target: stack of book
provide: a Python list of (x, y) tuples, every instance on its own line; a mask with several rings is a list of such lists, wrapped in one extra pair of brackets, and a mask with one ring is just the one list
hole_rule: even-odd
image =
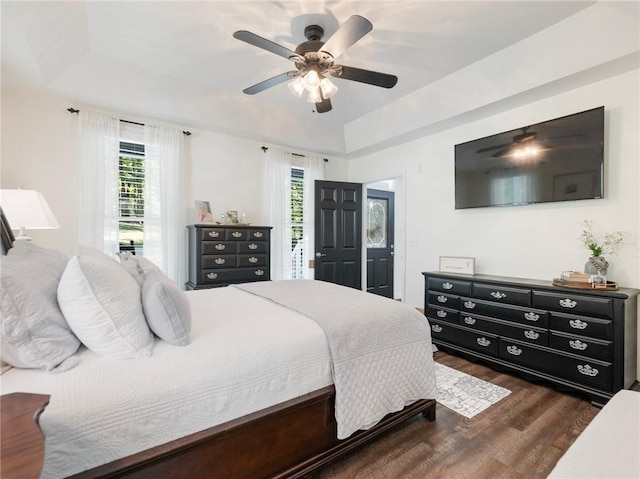
[(566, 281), (586, 283), (594, 283), (594, 275), (590, 275), (590, 274), (573, 271), (563, 271), (561, 274), (561, 280)]

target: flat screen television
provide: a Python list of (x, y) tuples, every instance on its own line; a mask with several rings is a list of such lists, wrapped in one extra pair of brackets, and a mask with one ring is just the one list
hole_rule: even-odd
[(455, 150), (455, 209), (530, 204), (549, 202), (604, 198), (604, 106), (456, 145)]

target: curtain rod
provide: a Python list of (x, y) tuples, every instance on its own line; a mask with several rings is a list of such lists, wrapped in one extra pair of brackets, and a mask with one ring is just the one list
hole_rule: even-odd
[[(144, 123), (141, 123), (127, 120), (119, 119), (119, 121), (126, 123), (135, 125), (144, 126)], [(72, 107), (71, 107), (66, 110), (73, 114), (78, 114), (80, 110)], [(183, 131), (182, 133), (186, 136), (190, 136), (192, 132), (188, 131)]]
[[(305, 155), (291, 152), (293, 153), (290, 153), (294, 156), (303, 157), (303, 158), (307, 156)], [(266, 153), (268, 149), (268, 147), (264, 146), (259, 147), (262, 149), (264, 153)], [(323, 158), (324, 163), (325, 162), (329, 162), (329, 160), (327, 158)]]

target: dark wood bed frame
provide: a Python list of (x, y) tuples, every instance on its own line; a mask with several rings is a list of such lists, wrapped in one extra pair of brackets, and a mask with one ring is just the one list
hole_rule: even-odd
[[(231, 421), (112, 462), (72, 476), (76, 479), (99, 478), (125, 478), (148, 479), (188, 477), (213, 477), (220, 479), (301, 478), (371, 440), (412, 417), (421, 414), (431, 421), (435, 421), (436, 403), (434, 399), (419, 400), (400, 411), (388, 415), (371, 429), (356, 432), (347, 439), (338, 440), (334, 410), (335, 390), (332, 385), (322, 389)], [(32, 441), (30, 448), (18, 444), (17, 459), (24, 463), (19, 469), (28, 464), (29, 472), (41, 468), (41, 459), (32, 455), (34, 450), (41, 450), (42, 442)], [(10, 227), (0, 207), (0, 223), (3, 252), (7, 252), (14, 240)], [(6, 440), (18, 439), (24, 433), (21, 426), (13, 430), (3, 429), (3, 450)], [(43, 396), (36, 395), (32, 395), (38, 404), (30, 414), (37, 421), (43, 409)], [(18, 401), (26, 407), (25, 398)], [(19, 473), (16, 477), (28, 477)]]

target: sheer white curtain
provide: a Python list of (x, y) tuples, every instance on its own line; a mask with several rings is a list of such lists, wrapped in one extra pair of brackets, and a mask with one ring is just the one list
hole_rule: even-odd
[(315, 180), (324, 180), (324, 159), (317, 157), (307, 156), (303, 159), (304, 177), (303, 224), (303, 255), (304, 275), (305, 279), (314, 279), (314, 270), (308, 267), (310, 260), (314, 259), (315, 250), (314, 248), (315, 232), (314, 228), (315, 224)]
[(144, 256), (155, 264), (181, 287), (186, 280), (186, 232), (185, 222), (183, 133), (179, 130), (149, 125), (145, 125), (145, 197), (144, 220)]
[(80, 158), (79, 172), (78, 233), (79, 245), (88, 246), (112, 255), (119, 251), (118, 231), (119, 227), (118, 182), (119, 152), (119, 120), (99, 113), (80, 111), (79, 116)]
[(275, 280), (291, 278), (291, 264), (292, 254), (291, 245), (292, 241), (291, 226), (291, 178), (292, 154), (270, 147), (266, 153), (266, 178), (264, 192), (263, 205), (265, 209), (264, 216), (267, 220), (269, 225), (273, 227), (271, 234), (271, 279)]

